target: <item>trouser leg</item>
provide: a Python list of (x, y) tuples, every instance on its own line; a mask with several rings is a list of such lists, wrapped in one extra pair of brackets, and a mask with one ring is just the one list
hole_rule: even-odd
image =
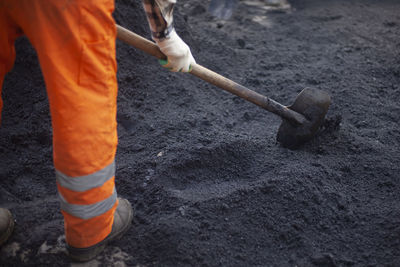
[(118, 204), (114, 181), (115, 169), (114, 159), (117, 145), (116, 118), (116, 99), (117, 93), (115, 47), (116, 29), (112, 14), (114, 4), (112, 0), (97, 1), (93, 0), (81, 1), (9, 0), (20, 4), (15, 14), (23, 30), (37, 51), (49, 98), (53, 130), (53, 155), (62, 212), (64, 219), (67, 244), (77, 248), (91, 246), (103, 240), (111, 231), (115, 209)]
[(0, 126), (1, 124), (3, 103), (2, 94), (2, 90), (4, 78), (7, 72), (11, 70), (14, 63), (15, 57), (15, 51), (14, 42), (18, 35), (18, 29), (16, 25), (12, 21), (7, 14), (7, 10), (4, 6), (0, 5)]

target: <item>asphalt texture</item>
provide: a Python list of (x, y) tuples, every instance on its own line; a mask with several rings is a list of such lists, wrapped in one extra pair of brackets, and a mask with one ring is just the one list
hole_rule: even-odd
[[(285, 105), (290, 105), (303, 88), (312, 87), (326, 91), (332, 96), (332, 103), (322, 127), (314, 139), (295, 150), (283, 148), (275, 139), (281, 121), (279, 117), (187, 74), (169, 72), (161, 68), (156, 60), (118, 41), (118, 117), (119, 145), (117, 153), (117, 189), (120, 195), (129, 199), (134, 207), (134, 224), (122, 239), (109, 246), (103, 254), (89, 264), (94, 266), (395, 266), (400, 264), (400, 126), (400, 2), (393, 0), (292, 0), (290, 10), (267, 10), (261, 0), (239, 1), (233, 16), (225, 21), (214, 18), (207, 12), (208, 2), (199, 0), (178, 1), (175, 14), (177, 31), (190, 46), (197, 62)], [(15, 232), (7, 244), (0, 249), (0, 266), (71, 266), (64, 247), (63, 223), (58, 204), (52, 159), (51, 122), (44, 83), (35, 52), (25, 38), (16, 41), (17, 57), (13, 71), (6, 76), (3, 93), (5, 103), (0, 131), (0, 206), (10, 208), (16, 219)], [(117, 0), (115, 15), (116, 22), (149, 38), (147, 23), (139, 1)]]

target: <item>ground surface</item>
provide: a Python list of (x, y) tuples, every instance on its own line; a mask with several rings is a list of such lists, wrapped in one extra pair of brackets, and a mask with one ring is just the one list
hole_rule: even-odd
[[(290, 104), (303, 87), (314, 87), (328, 91), (333, 99), (323, 131), (312, 141), (295, 151), (283, 148), (274, 141), (280, 121), (278, 117), (186, 74), (173, 74), (161, 69), (155, 60), (123, 44), (118, 45), (119, 110), (118, 114), (120, 143), (117, 155), (117, 187), (120, 194), (132, 201), (135, 211), (134, 225), (123, 239), (109, 247), (105, 254), (93, 261), (93, 265), (163, 266), (394, 266), (400, 263), (400, 114), (400, 1), (293, 0), (291, 12), (265, 11), (257, 0), (241, 1), (230, 21), (219, 21), (208, 16), (206, 0), (180, 1), (176, 14), (177, 26), (183, 38), (189, 43), (198, 62), (286, 105)], [(16, 217), (17, 225), (13, 237), (0, 252), (0, 265), (32, 265), (66, 266), (70, 264), (64, 250), (62, 218), (59, 212), (51, 156), (51, 132), (48, 105), (42, 78), (34, 51), (25, 39), (17, 41), (18, 56), (14, 69), (6, 78), (3, 95), (5, 102), (3, 125), (0, 129), (0, 205), (10, 208)], [(117, 1), (116, 21), (122, 25), (148, 36), (147, 27), (137, 1)]]

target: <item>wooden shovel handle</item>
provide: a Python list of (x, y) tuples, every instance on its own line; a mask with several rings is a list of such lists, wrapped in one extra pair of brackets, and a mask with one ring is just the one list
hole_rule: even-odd
[[(229, 92), (257, 105), (286, 119), (296, 124), (302, 124), (308, 120), (301, 114), (292, 110), (285, 106), (269, 98), (251, 90), (233, 81), (198, 64), (195, 64), (192, 68), (191, 74), (203, 80)], [(117, 26), (117, 37), (122, 41), (159, 59), (166, 59), (167, 57), (163, 54), (155, 43), (144, 38), (118, 25)]]

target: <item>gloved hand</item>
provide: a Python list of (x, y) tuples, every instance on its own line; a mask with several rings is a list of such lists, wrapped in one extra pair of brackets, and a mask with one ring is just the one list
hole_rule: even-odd
[(161, 40), (157, 39), (155, 40), (158, 46), (163, 53), (167, 56), (167, 60), (160, 60), (160, 63), (165, 67), (169, 69), (174, 72), (191, 72), (192, 66), (196, 63), (187, 44), (179, 37), (177, 33), (173, 30), (168, 37)]

